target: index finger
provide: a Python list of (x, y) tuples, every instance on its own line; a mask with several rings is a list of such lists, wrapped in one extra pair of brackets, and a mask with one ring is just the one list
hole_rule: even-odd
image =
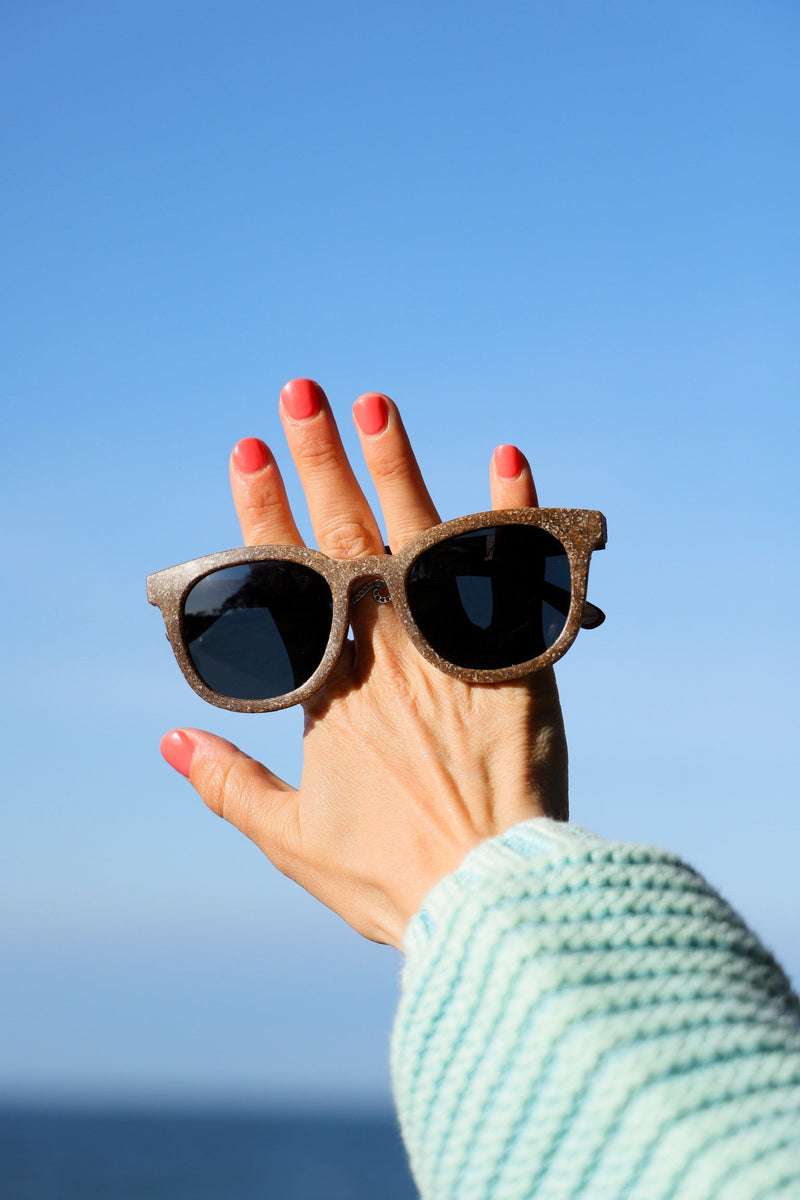
[(284, 544), (302, 545), (302, 539), (293, 517), (280, 471), (269, 447), (258, 438), (245, 438), (236, 444), (230, 457), (230, 477), (232, 493), (245, 545)]

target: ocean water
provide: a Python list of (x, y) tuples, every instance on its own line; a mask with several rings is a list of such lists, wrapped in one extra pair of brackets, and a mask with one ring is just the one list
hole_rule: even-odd
[(218, 1113), (48, 1111), (0, 1109), (0, 1197), (4, 1200), (417, 1200), (418, 1195), (410, 1177), (394, 1116), (278, 1115)]

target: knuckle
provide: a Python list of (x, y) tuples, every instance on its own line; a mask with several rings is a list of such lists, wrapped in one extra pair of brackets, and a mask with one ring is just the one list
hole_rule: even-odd
[(250, 503), (240, 510), (240, 521), (244, 533), (251, 540), (261, 544), (289, 540), (288, 535), (292, 525), (291, 516), (283, 499), (279, 497), (270, 497), (257, 502)]
[(296, 873), (296, 855), (293, 848), (299, 843), (298, 832), (294, 816), (287, 811), (281, 818), (275, 822), (272, 832), (272, 838), (268, 851), (268, 855), (273, 865), (283, 874), (294, 877)]
[(297, 455), (311, 471), (320, 472), (337, 469), (341, 462), (341, 451), (336, 444), (326, 439), (310, 438), (297, 448)]
[(282, 512), (286, 506), (286, 498), (280, 494), (268, 492), (259, 496), (250, 498), (242, 505), (242, 511), (255, 520), (263, 516)]
[(380, 635), (373, 637), (373, 649), (387, 693), (391, 695), (400, 707), (407, 711), (416, 712), (425, 702), (425, 680), (419, 668), (420, 664), (410, 658), (408, 645), (401, 640), (406, 635), (391, 626)]
[(241, 768), (241, 763), (237, 757), (231, 760), (215, 763), (207, 782), (207, 804), (215, 814), (245, 832), (250, 824), (252, 806), (245, 772)]
[(376, 482), (380, 479), (382, 483), (391, 485), (398, 483), (404, 484), (414, 477), (414, 473), (407, 459), (400, 457), (377, 457), (370, 462), (370, 472)]
[(371, 532), (363, 522), (356, 519), (346, 521), (340, 520), (321, 530), (319, 536), (320, 544), (326, 554), (335, 559), (353, 559), (367, 556), (375, 553), (374, 539)]

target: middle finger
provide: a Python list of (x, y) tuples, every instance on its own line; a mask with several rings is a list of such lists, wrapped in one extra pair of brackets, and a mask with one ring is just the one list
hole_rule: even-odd
[(353, 408), (353, 414), (360, 437), (365, 460), (375, 485), (385, 520), (389, 544), (394, 551), (403, 546), (411, 537), (438, 523), (440, 518), (426, 486), (396, 406), (388, 397), (379, 393), (366, 393), (357, 399)]
[(320, 550), (332, 558), (347, 559), (382, 553), (383, 542), (377, 522), (350, 465), (324, 392), (313, 380), (295, 379), (286, 384), (281, 392), (281, 416), (290, 450), (305, 494), (311, 520)]

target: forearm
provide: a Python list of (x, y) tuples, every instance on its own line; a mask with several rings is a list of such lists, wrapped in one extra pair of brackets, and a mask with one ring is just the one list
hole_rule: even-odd
[(407, 932), (403, 993), (393, 1039), (393, 1073), (400, 1118), (417, 1181), (426, 1200), (520, 1200), (524, 1197), (692, 1197), (777, 1195), (780, 1180), (791, 1179), (800, 1195), (800, 1009), (781, 970), (735, 914), (695, 872), (664, 852), (603, 842), (573, 828), (541, 820), (524, 823), (469, 855), (461, 869), (435, 887)]

